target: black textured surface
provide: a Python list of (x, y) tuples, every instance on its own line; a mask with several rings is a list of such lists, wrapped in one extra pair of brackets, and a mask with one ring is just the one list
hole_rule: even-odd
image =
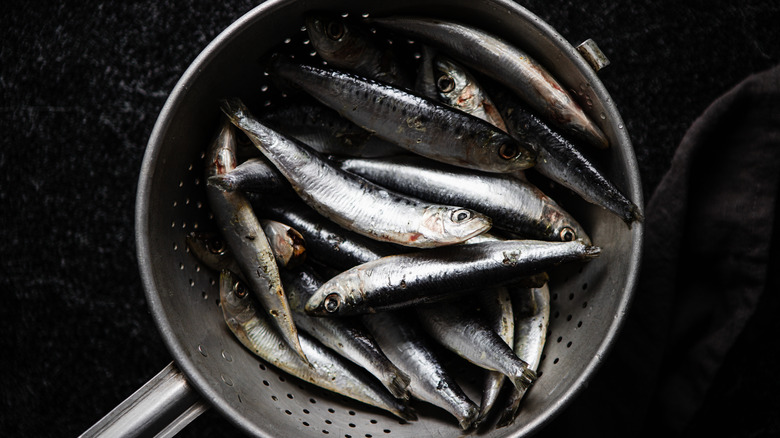
[[(218, 3), (203, 1), (110, 3), (70, 0), (43, 4), (7, 1), (0, 17), (0, 118), (3, 145), (0, 154), (1, 259), (0, 287), (6, 299), (0, 313), (0, 344), (2, 351), (0, 430), (2, 436), (77, 436), (171, 361), (149, 313), (136, 266), (133, 220), (136, 182), (146, 142), (164, 101), (183, 71), (212, 38), (256, 3), (245, 1)], [(780, 5), (775, 1), (689, 1), (573, 2), (532, 0), (522, 3), (574, 44), (593, 37), (613, 63), (599, 74), (621, 112), (637, 153), (646, 200), (668, 169), (674, 151), (688, 128), (710, 103), (746, 77), (780, 63)], [(777, 364), (762, 352), (778, 344), (777, 296), (766, 296), (726, 360), (716, 386), (688, 428), (718, 436), (766, 436), (778, 433), (779, 383), (771, 371)], [(211, 410), (180, 434), (193, 437), (241, 434)], [(581, 435), (609, 434), (609, 427), (582, 424)], [(609, 412), (592, 422), (609, 421)]]

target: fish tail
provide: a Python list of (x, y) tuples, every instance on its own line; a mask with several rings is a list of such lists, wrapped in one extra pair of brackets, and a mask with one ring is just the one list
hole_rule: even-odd
[(228, 192), (234, 191), (238, 188), (235, 177), (228, 174), (221, 174), (210, 176), (207, 180), (207, 184)]
[(514, 376), (510, 376), (510, 378), (515, 387), (520, 391), (525, 391), (534, 383), (537, 378), (536, 372), (527, 367), (523, 367), (521, 372)]
[(519, 391), (515, 390), (512, 394), (508, 404), (502, 411), (496, 424), (496, 427), (500, 428), (505, 427), (509, 425), (514, 421), (518, 414), (520, 409), (520, 402), (522, 399), (525, 391)]
[(391, 412), (403, 420), (410, 421), (417, 421), (418, 417), (416, 411), (410, 406), (405, 404), (394, 410)]
[(465, 431), (471, 429), (477, 425), (477, 419), (479, 415), (479, 411), (475, 405), (470, 405), (465, 415), (459, 415), (456, 417), (459, 423), (460, 428)]
[(388, 368), (384, 374), (384, 383), (387, 388), (394, 397), (407, 401), (410, 399), (410, 393), (408, 388), (411, 381), (409, 376), (404, 372), (393, 366)]
[(640, 223), (644, 221), (644, 217), (637, 206), (631, 203), (631, 207), (628, 211), (624, 220), (630, 229), (632, 223), (635, 221)]
[(595, 258), (599, 256), (601, 252), (601, 248), (597, 246), (591, 245), (592, 246), (587, 246), (584, 251), (585, 251), (585, 258), (587, 259), (591, 259)]

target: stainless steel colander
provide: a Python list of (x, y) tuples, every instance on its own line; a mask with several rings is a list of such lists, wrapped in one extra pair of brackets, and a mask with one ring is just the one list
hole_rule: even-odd
[[(420, 421), (405, 423), (383, 412), (320, 389), (275, 370), (243, 348), (226, 328), (218, 302), (218, 274), (200, 265), (187, 249), (184, 237), (192, 231), (214, 228), (205, 195), (203, 154), (217, 127), (220, 114), (217, 103), (223, 97), (238, 96), (260, 105), (271, 104), (273, 91), (257, 59), (282, 44), (305, 44), (305, 38), (299, 38), (305, 12), (330, 11), (354, 15), (425, 15), (461, 21), (495, 33), (534, 56), (577, 96), (582, 106), (601, 127), (613, 146), (599, 153), (602, 170), (638, 205), (642, 206), (640, 182), (633, 150), (619, 113), (586, 57), (595, 51), (577, 50), (543, 21), (514, 2), (503, 0), (396, 0), (388, 3), (345, 0), (269, 0), (247, 13), (216, 38), (189, 67), (167, 100), (149, 141), (139, 179), (136, 212), (136, 231), (140, 271), (151, 311), (175, 362), (83, 435), (120, 434), (131, 436), (172, 435), (208, 406), (212, 406), (250, 435), (273, 437), (378, 437), (461, 436), (456, 422), (443, 410), (417, 403)], [(621, 326), (637, 279), (643, 224), (628, 228), (618, 217), (577, 199), (570, 199), (565, 206), (582, 223), (603, 254), (585, 265), (566, 266), (550, 273), (552, 301), (551, 324), (538, 381), (527, 394), (519, 416), (513, 425), (479, 434), (486, 437), (520, 437), (536, 431), (563, 409), (593, 376)], [(467, 392), (478, 399), (468, 367), (458, 372)]]

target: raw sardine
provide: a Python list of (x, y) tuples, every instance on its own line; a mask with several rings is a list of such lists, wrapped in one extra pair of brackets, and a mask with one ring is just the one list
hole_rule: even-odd
[(490, 91), (508, 127), (508, 132), (530, 145), (538, 154), (536, 170), (543, 175), (575, 192), (586, 201), (604, 208), (619, 216), (629, 226), (634, 221), (642, 221), (643, 217), (638, 207), (632, 202), (613, 184), (570, 142), (530, 112), (523, 103), (506, 91), (491, 87)]
[(590, 239), (580, 224), (553, 200), (531, 183), (509, 175), (475, 172), (407, 155), (399, 155), (391, 157), (370, 160), (358, 158), (335, 160), (342, 169), (352, 172), (383, 186), (432, 202), (436, 202), (463, 205), (491, 217), (495, 228), (511, 232), (525, 238), (556, 241), (580, 240), (590, 245)]
[[(228, 247), (234, 255), (237, 263), (249, 287), (258, 298), (264, 310), (270, 315), (279, 332), (289, 345), (305, 360), (304, 352), (301, 348), (283, 289), (274, 255), (259, 221), (255, 215), (249, 202), (241, 192), (223, 190), (207, 182), (206, 187), (207, 195), (215, 220)], [(206, 168), (207, 176), (223, 174), (236, 168), (235, 149), (236, 145), (234, 129), (228, 120), (224, 120), (218, 135), (210, 147), (207, 156)]]
[[(516, 354), (528, 363), (530, 369), (537, 371), (546, 339), (550, 313), (550, 295), (548, 286), (521, 291), (525, 293), (515, 295), (516, 313), (514, 349)], [(514, 390), (496, 425), (502, 427), (508, 425), (515, 419), (519, 411), (521, 401), (526, 391)]]
[(260, 222), (273, 252), (278, 266), (290, 269), (299, 266), (306, 258), (305, 240), (299, 232), (290, 226), (277, 221), (261, 219)]
[(577, 242), (555, 242), (509, 240), (496, 242), (487, 242), (434, 249), (386, 257), (356, 266), (330, 279), (306, 303), (306, 313), (322, 315), (343, 315), (359, 313), (368, 313), (410, 306), (421, 303), (440, 300), (455, 294), (469, 292), (488, 285), (494, 286), (513, 281), (521, 277), (541, 272), (561, 263), (594, 258), (600, 253), (600, 248)]
[(300, 333), (300, 341), (308, 359), (308, 363), (291, 351), (283, 340), (272, 327), (264, 314), (256, 309), (251, 296), (229, 271), (223, 271), (220, 277), (220, 301), (225, 320), (229, 328), (243, 345), (259, 357), (283, 371), (310, 383), (370, 405), (384, 409), (405, 420), (416, 420), (416, 414), (405, 404), (394, 397), (368, 373), (337, 355), (317, 341), (304, 333)]
[(250, 158), (245, 161), (227, 173), (209, 176), (210, 183), (226, 191), (234, 191), (238, 190), (249, 192), (272, 194), (279, 196), (289, 194), (294, 196), (293, 191), (286, 179), (266, 160), (261, 158)]
[[(514, 347), (514, 317), (511, 297), (506, 287), (498, 287), (479, 297), (480, 309), (485, 320), (508, 346)], [(482, 397), (480, 405), (480, 414), (477, 422), (482, 422), (491, 411), (497, 400), (506, 378), (503, 373), (496, 371), (487, 371), (482, 386)]]
[(549, 122), (587, 141), (595, 146), (603, 148), (608, 146), (608, 141), (599, 127), (589, 118), (566, 90), (546, 69), (524, 52), (500, 38), (479, 29), (461, 24), (430, 18), (397, 16), (373, 19), (372, 22), (415, 39), (419, 39), (435, 46), (473, 69), (491, 77), (510, 89)]
[(528, 364), (518, 358), (510, 346), (482, 319), (474, 311), (473, 307), (463, 306), (461, 302), (443, 302), (432, 305), (422, 306), (415, 308), (421, 326), (438, 342), (465, 359), (483, 368), (494, 371), (498, 371), (507, 376), (518, 390), (524, 391), (533, 384), (536, 379), (536, 374), (528, 368)]
[(456, 382), (444, 368), (436, 355), (426, 341), (422, 332), (413, 324), (393, 312), (385, 312), (371, 315), (365, 315), (361, 318), (390, 360), (411, 377), (410, 390), (414, 397), (445, 409), (457, 419), (461, 429), (466, 430), (471, 427), (478, 413), (476, 405), (469, 399)]
[(381, 45), (374, 35), (358, 23), (336, 16), (321, 15), (307, 17), (305, 21), (307, 31), (313, 46), (317, 52), (329, 65), (386, 83), (401, 87), (411, 87), (410, 75), (403, 70), (394, 52), (388, 47)]
[(303, 65), (296, 65), (280, 61), (274, 64), (273, 72), (294, 83), (326, 105), (336, 110), (344, 117), (384, 139), (420, 155), (459, 166), (494, 172), (512, 172), (533, 166), (535, 155), (521, 143), (485, 121), (428, 98), (382, 83), (344, 72)]
[(292, 308), (296, 312), (295, 321), (299, 329), (309, 334), (345, 358), (364, 368), (377, 378), (395, 397), (409, 400), (408, 386), (410, 381), (409, 377), (390, 361), (382, 351), (374, 339), (358, 320), (351, 318), (325, 318), (310, 316), (304, 313), (304, 306), (309, 297), (320, 287), (323, 281), (313, 270), (305, 265), (294, 271), (282, 271), (283, 282)]
[(320, 213), (342, 226), (375, 239), (413, 247), (424, 248), (447, 245), (461, 242), (488, 230), (491, 225), (490, 219), (482, 214), (461, 207), (445, 205), (432, 205), (407, 196), (394, 193), (354, 175), (339, 169), (318, 154), (298, 142), (264, 126), (248, 112), (247, 108), (239, 100), (223, 101), (223, 110), (235, 124), (246, 133), (255, 144), (288, 180), (302, 199)]

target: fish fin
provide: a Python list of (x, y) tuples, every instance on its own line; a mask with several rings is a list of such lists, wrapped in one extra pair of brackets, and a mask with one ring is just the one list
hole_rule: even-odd
[(496, 424), (497, 428), (505, 427), (513, 423), (520, 410), (520, 403), (524, 395), (524, 391), (520, 391), (514, 390), (508, 404), (504, 407)]
[(228, 192), (234, 191), (238, 188), (235, 182), (235, 178), (230, 176), (229, 174), (221, 174), (210, 176), (207, 180), (207, 184)]

